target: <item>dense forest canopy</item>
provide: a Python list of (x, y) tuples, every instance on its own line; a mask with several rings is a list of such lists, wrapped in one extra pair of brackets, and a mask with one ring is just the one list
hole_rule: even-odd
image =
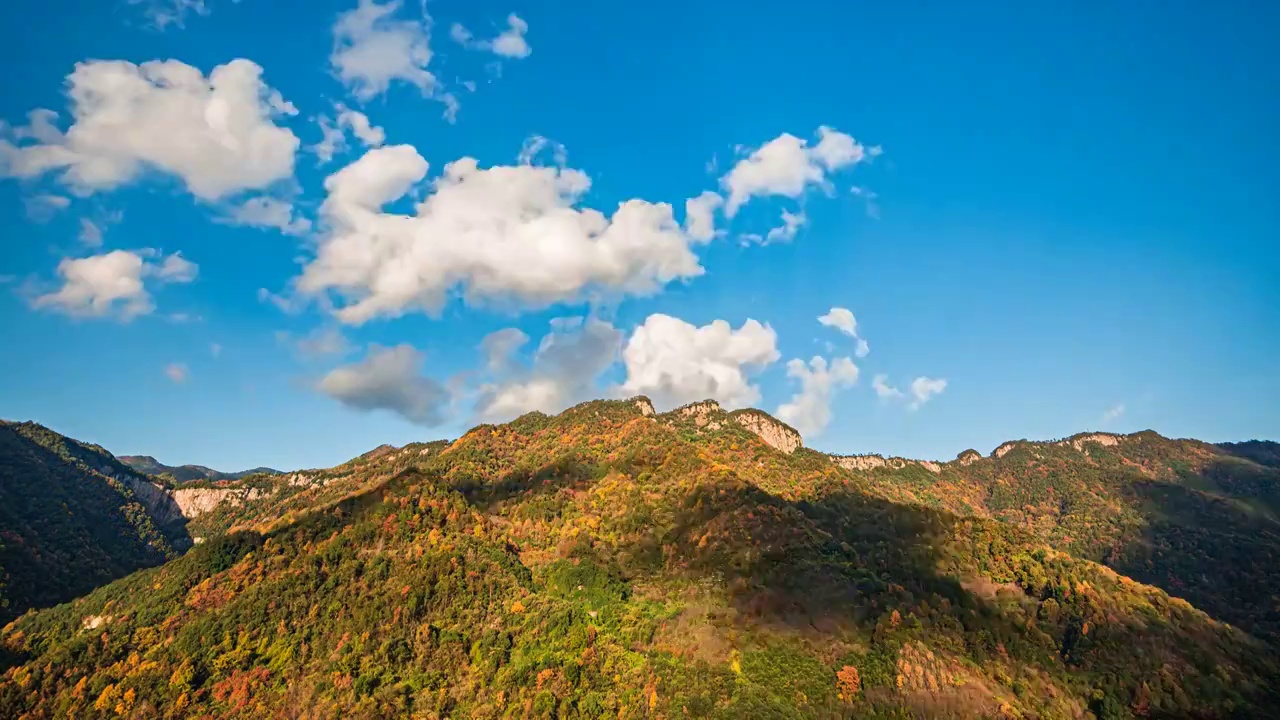
[(1231, 449), (1140, 434), (1108, 442), (1016, 443), (999, 455), (930, 466), (910, 462), (854, 471), (806, 447), (783, 453), (725, 415), (647, 415), (633, 402), (597, 400), (552, 417), (534, 413), (505, 425), (482, 425), (455, 441), (385, 447), (330, 470), (200, 484), (197, 489), (258, 490), (251, 500), (223, 503), (190, 522), (205, 542), (159, 567), (141, 570), (58, 607), (27, 614), (0, 631), (0, 714), (6, 717), (431, 718), (582, 717), (885, 717), (1265, 717), (1280, 699), (1280, 661), (1274, 641), (1274, 597), (1239, 597), (1249, 582), (1265, 583), (1274, 522), (1275, 469)]

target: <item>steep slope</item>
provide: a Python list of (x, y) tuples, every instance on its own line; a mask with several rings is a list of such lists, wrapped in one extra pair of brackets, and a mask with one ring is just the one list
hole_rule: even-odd
[(877, 493), (885, 498), (998, 519), (1027, 530), (1059, 550), (1101, 562), (1137, 580), (1156, 585), (1212, 614), (1274, 641), (1280, 641), (1280, 577), (1274, 570), (1280, 562), (1280, 468), (1275, 466), (1278, 444), (1257, 441), (1217, 446), (1193, 440), (1172, 440), (1149, 431), (1127, 435), (1085, 433), (1055, 442), (1016, 441), (1002, 444), (987, 458), (972, 450), (944, 465), (905, 462), (859, 468)]
[(279, 470), (263, 467), (237, 472), (224, 472), (203, 466), (190, 464), (178, 466), (171, 466), (161, 463), (151, 456), (126, 456), (117, 456), (119, 461), (141, 473), (157, 476), (167, 476), (178, 482), (186, 482), (200, 480), (233, 480), (252, 475), (266, 474), (271, 475), (281, 474)]
[(0, 622), (5, 622), (32, 607), (43, 607), (66, 601), (118, 577), (176, 556), (189, 545), (179, 515), (163, 489), (118, 462), (103, 449), (66, 438), (35, 423), (0, 423), (0, 584)]
[[(533, 413), (503, 426), (481, 426), (438, 451), (414, 455), (383, 452), (324, 488), (356, 488), (345, 497), (253, 515), (254, 529), (214, 535), (177, 561), (129, 576), (70, 604), (24, 617), (0, 632), (0, 716), (261, 718), (508, 717), (617, 718), (1062, 717), (1154, 715), (1197, 717), (1265, 717), (1275, 702), (1280, 673), (1273, 648), (1155, 589), (1051, 549), (1012, 525), (887, 501), (875, 495), (876, 483), (804, 448), (777, 450), (720, 410), (652, 415), (631, 401), (586, 403), (553, 418)], [(401, 462), (409, 463), (386, 479), (363, 483)]]

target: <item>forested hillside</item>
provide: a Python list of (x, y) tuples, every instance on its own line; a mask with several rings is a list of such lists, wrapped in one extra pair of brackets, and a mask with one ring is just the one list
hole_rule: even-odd
[(34, 423), (0, 423), (0, 622), (5, 622), (32, 607), (43, 607), (72, 599), (114, 579), (174, 557), (189, 545), (180, 515), (165, 506), (166, 494), (99, 447), (73, 441)]
[(1280, 522), (1280, 469), (1275, 465), (1279, 444), (1257, 441), (1217, 446), (1193, 440), (1172, 440), (1149, 431), (1129, 435), (1083, 434), (1057, 442), (1009, 442), (985, 459), (972, 451), (932, 472), (916, 463), (867, 471), (876, 492), (886, 498), (999, 519), (1035, 535), (1057, 549), (1104, 563), (1131, 578), (1158, 586), (1221, 619), (1277, 642), (1280, 636)]
[[(226, 508), (226, 528), (176, 561), (131, 575), (69, 604), (23, 617), (3, 630), (0, 717), (599, 718), (1103, 717), (1267, 717), (1280, 699), (1280, 668), (1274, 647), (1150, 586), (1052, 548), (1033, 527), (887, 499), (885, 476), (843, 469), (828, 456), (801, 448), (787, 455), (724, 416), (646, 415), (635, 402), (590, 402), (553, 417), (531, 414), (507, 425), (478, 427), (451, 444), (369, 455), (322, 487), (332, 488), (309, 505)], [(958, 488), (963, 477), (944, 471), (932, 480), (903, 476), (904, 491), (924, 499), (945, 477)]]

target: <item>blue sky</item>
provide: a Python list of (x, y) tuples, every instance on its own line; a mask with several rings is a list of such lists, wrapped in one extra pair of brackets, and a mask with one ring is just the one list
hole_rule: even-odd
[[(1006, 439), (1059, 437), (1092, 428), (1222, 440), (1280, 437), (1280, 209), (1280, 61), (1273, 47), (1280, 17), (1270, 5), (1043, 4), (811, 3), (747, 14), (739, 3), (582, 4), (432, 0), (348, 33), (357, 0), (153, 2), (12, 2), (0, 36), (0, 62), (13, 71), (0, 101), (1, 318), (9, 341), (0, 347), (0, 417), (33, 420), (115, 451), (224, 468), (330, 466), (378, 445), (455, 436), (478, 420), (639, 390), (671, 404), (709, 395), (785, 415), (816, 449), (948, 459), (969, 446), (987, 452)], [(364, 115), (383, 137), (349, 131), (326, 164), (317, 155), (322, 116), (335, 126), (342, 105)], [(722, 204), (709, 239), (688, 225), (685, 201), (711, 191), (729, 201), (736, 187), (745, 202), (731, 219)], [(285, 212), (290, 232), (233, 220), (247, 202)], [(445, 165), (474, 157), (477, 169), (442, 191)], [(159, 59), (189, 66), (165, 83), (141, 64)], [(831, 308), (849, 309), (868, 354), (840, 327)], [(28, 123), (29, 111), (57, 111), (56, 132)], [(229, 66), (224, 86), (250, 92), (209, 93), (215, 67)], [(516, 158), (533, 137), (549, 139), (529, 166)], [(506, 355), (494, 350), (515, 328), (530, 339)], [(752, 166), (766, 147), (786, 146), (782, 162)], [(156, 28), (157, 12), (185, 8), (180, 21)], [(788, 240), (782, 211), (803, 217)], [(633, 199), (638, 213), (623, 220), (613, 212)], [(809, 181), (788, 187), (792, 170)]]

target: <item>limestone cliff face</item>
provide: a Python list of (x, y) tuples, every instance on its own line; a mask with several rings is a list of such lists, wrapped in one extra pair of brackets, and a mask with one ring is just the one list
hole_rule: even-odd
[[(703, 400), (677, 408), (667, 415), (682, 419), (691, 419), (697, 428), (712, 431), (718, 430), (731, 420), (762, 439), (765, 443), (782, 452), (789, 454), (802, 446), (803, 440), (797, 431), (763, 411), (754, 409), (740, 409), (727, 414), (715, 400)], [(648, 404), (647, 398), (637, 398), (637, 404), (643, 414), (647, 414), (643, 407)]]
[(129, 488), (138, 502), (143, 505), (156, 522), (163, 524), (171, 524), (183, 520), (183, 514), (166, 489), (151, 482), (138, 475), (128, 474), (116, 471), (109, 467), (102, 466), (95, 469), (101, 474), (117, 481)]
[(746, 429), (759, 437), (766, 443), (784, 453), (790, 454), (803, 445), (801, 434), (764, 412), (755, 410), (744, 410), (731, 414), (731, 417)]
[(837, 464), (846, 469), (864, 471), (884, 467), (888, 464), (886, 458), (878, 455), (854, 455), (850, 456), (831, 456)]
[(996, 458), (1002, 457), (1015, 448), (1019, 444), (1016, 442), (1008, 442), (1001, 445), (994, 450), (992, 455)]
[(978, 451), (970, 449), (962, 452), (958, 455), (957, 460), (961, 466), (965, 466), (969, 465), (982, 459), (982, 455)]
[(872, 455), (831, 456), (833, 461), (845, 469), (865, 471), (881, 468), (902, 469), (911, 465), (916, 465), (936, 474), (941, 473), (941, 464), (932, 461), (914, 460), (898, 457), (884, 458), (883, 456), (871, 454)]
[(1078, 450), (1084, 451), (1086, 443), (1096, 443), (1105, 446), (1115, 446), (1119, 445), (1124, 436), (1108, 433), (1091, 433), (1061, 441), (1056, 444), (1063, 445), (1069, 444)]
[(265, 493), (257, 488), (180, 488), (172, 491), (172, 499), (184, 517), (191, 519), (208, 512), (224, 502), (228, 502), (235, 505), (261, 497)]
[(656, 411), (651, 401), (646, 396), (637, 396), (631, 400), (640, 412), (642, 416), (649, 417), (655, 415)]

